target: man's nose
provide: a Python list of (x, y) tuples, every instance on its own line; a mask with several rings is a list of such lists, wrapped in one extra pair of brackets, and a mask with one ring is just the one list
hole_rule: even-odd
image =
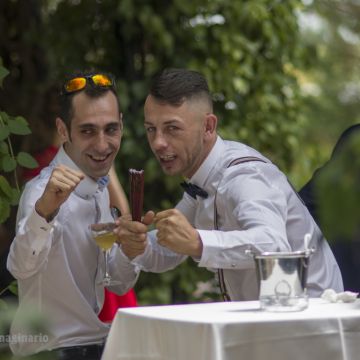
[(107, 150), (109, 146), (109, 142), (106, 135), (104, 133), (100, 132), (96, 138), (95, 141), (95, 145), (96, 149), (100, 152), (101, 151)]
[(168, 144), (166, 138), (162, 132), (157, 132), (152, 142), (152, 145), (153, 149), (158, 150), (162, 149), (167, 147)]

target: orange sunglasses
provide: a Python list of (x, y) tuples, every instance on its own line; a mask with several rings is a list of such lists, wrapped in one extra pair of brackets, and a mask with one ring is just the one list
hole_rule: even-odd
[(100, 74), (96, 74), (92, 75), (88, 75), (76, 77), (69, 80), (64, 84), (64, 89), (67, 94), (75, 92), (84, 89), (87, 83), (87, 81), (90, 81), (93, 86), (102, 87), (110, 87), (114, 86), (114, 80), (110, 77), (108, 75)]

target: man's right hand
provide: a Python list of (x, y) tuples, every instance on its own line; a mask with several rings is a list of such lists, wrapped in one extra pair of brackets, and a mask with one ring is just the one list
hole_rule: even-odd
[(129, 214), (120, 217), (116, 222), (117, 226), (114, 230), (118, 238), (117, 242), (121, 245), (121, 248), (124, 254), (130, 259), (132, 259), (141, 254), (145, 251), (147, 243), (147, 235), (148, 227), (153, 221), (154, 215), (155, 215), (153, 211), (148, 211), (143, 218), (142, 222), (132, 221), (131, 215)]
[(35, 205), (35, 209), (39, 215), (43, 217), (48, 221), (53, 217), (63, 203), (65, 202), (76, 187), (85, 176), (82, 172), (73, 170), (66, 166), (62, 165), (58, 165), (53, 170), (48, 182), (42, 195), (37, 201)]

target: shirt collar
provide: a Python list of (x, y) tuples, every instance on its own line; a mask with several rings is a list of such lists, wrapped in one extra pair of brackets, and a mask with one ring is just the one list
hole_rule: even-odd
[[(109, 176), (104, 176), (96, 180), (93, 179), (85, 174), (85, 178), (78, 184), (74, 191), (77, 195), (83, 198), (87, 198), (94, 195), (98, 190), (102, 191), (109, 183)], [(84, 173), (73, 161), (66, 153), (63, 146), (61, 146), (56, 156), (52, 162), (53, 165), (57, 165), (62, 164), (74, 170)]]
[(217, 136), (217, 139), (212, 149), (199, 168), (195, 173), (190, 180), (191, 182), (200, 186), (204, 186), (207, 178), (208, 178), (210, 172), (213, 168), (218, 162), (225, 148), (225, 144), (223, 140), (220, 136)]

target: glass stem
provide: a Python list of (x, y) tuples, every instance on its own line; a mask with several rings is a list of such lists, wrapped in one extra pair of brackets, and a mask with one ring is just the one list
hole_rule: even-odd
[(103, 250), (105, 264), (105, 268), (104, 285), (109, 287), (111, 278), (109, 274), (108, 261), (108, 252), (107, 250)]

